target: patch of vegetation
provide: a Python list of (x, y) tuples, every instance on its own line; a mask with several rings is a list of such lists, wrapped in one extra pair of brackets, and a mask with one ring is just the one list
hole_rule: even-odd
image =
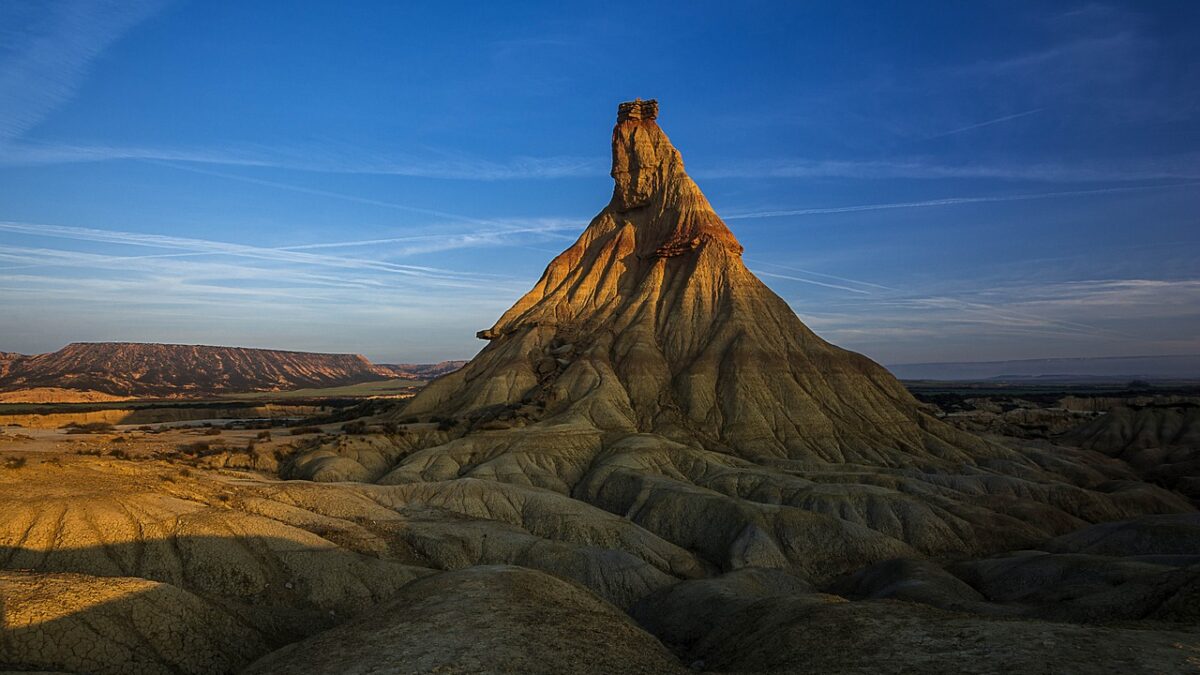
[[(353, 421), (361, 418), (378, 416), (398, 409), (405, 403), (392, 399), (369, 399), (364, 401), (360, 401), (346, 407), (338, 406), (327, 414), (312, 416), (304, 421), (308, 424), (328, 424)], [(323, 411), (330, 406), (321, 406)]]
[(352, 398), (357, 397), (399, 395), (413, 393), (425, 385), (425, 381), (405, 379), (386, 379), (358, 384), (332, 387), (299, 389), (281, 392), (256, 392), (232, 395), (227, 398), (239, 400), (287, 400), (311, 398)]
[(103, 422), (75, 423), (73, 422), (61, 427), (68, 434), (86, 434), (111, 433), (115, 431), (113, 425), (109, 423)]
[(182, 454), (198, 457), (202, 457), (218, 453), (224, 451), (225, 447), (221, 441), (199, 441), (182, 445), (179, 449)]
[(222, 434), (222, 430), (220, 428), (212, 427), (206, 429), (203, 433), (203, 435), (213, 436)]
[(11, 469), (13, 470), (20, 469), (26, 466), (27, 462), (27, 458), (23, 456), (19, 456), (15, 457), (7, 457), (4, 461), (3, 465), (5, 469)]
[(260, 431), (256, 436), (256, 440), (265, 441), (270, 441), (272, 438), (270, 431)]
[(358, 420), (346, 423), (341, 426), (341, 430), (346, 434), (354, 435), (359, 434), (365, 434), (369, 433), (369, 428), (367, 424), (364, 420)]

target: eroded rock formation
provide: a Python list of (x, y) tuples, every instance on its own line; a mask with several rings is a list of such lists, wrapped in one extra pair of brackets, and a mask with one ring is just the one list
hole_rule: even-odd
[(575, 243), (551, 262), (537, 284), (480, 337), (492, 342), (463, 369), (430, 385), (403, 411), (405, 416), (433, 414), (482, 421), (522, 404), (538, 406), (537, 419), (550, 423), (576, 422), (606, 431), (654, 433), (691, 446), (748, 458), (903, 465), (923, 456), (957, 461), (1002, 452), (927, 416), (899, 382), (871, 360), (827, 343), (808, 329), (786, 303), (745, 268), (740, 244), (686, 172), (680, 154), (656, 122), (657, 104), (651, 100), (622, 104), (612, 140), (614, 190), (610, 203), (594, 218)]

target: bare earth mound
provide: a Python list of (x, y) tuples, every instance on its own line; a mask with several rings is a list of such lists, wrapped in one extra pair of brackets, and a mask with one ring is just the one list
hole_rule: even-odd
[(339, 672), (344, 673), (504, 672), (519, 673), (687, 673), (657, 640), (616, 609), (581, 588), (542, 573), (518, 567), (482, 566), (436, 576), (408, 585), (393, 601), (350, 623), (269, 656), (248, 669), (247, 673)]

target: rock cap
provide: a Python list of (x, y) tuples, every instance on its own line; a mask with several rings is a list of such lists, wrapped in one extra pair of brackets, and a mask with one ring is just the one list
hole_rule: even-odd
[(618, 107), (618, 123), (629, 121), (640, 121), (644, 120), (651, 121), (657, 119), (658, 109), (658, 102), (654, 99), (643, 100), (639, 98), (633, 101), (621, 102)]

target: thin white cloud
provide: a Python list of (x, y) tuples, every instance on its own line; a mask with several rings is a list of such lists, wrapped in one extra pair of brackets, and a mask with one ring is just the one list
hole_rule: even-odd
[(1200, 180), (1200, 157), (1190, 156), (1113, 163), (1101, 160), (1082, 165), (1031, 162), (1019, 164), (943, 164), (921, 159), (875, 160), (814, 160), (799, 158), (724, 162), (717, 168), (704, 167), (692, 172), (695, 177), (710, 179), (732, 178), (741, 179), (779, 178), (922, 179), (989, 179), (1076, 183), (1083, 182), (1121, 182), (1155, 180)]
[[(964, 297), (952, 298), (937, 294), (846, 296), (844, 300), (798, 297), (791, 300), (798, 314), (824, 337), (888, 360), (928, 356), (929, 343), (936, 342), (946, 356), (977, 357), (981, 349), (1006, 350), (1017, 355), (1045, 354), (1082, 355), (1193, 349), (1200, 346), (1195, 327), (1200, 319), (1200, 279), (1164, 279), (1122, 278), (1040, 283), (1014, 283), (986, 288), (958, 289)], [(1036, 342), (1024, 343), (1013, 338), (1037, 338)], [(1037, 345), (1032, 351), (1025, 344)]]
[(536, 157), (520, 156), (501, 161), (468, 156), (448, 156), (444, 153), (421, 157), (398, 153), (383, 155), (377, 151), (331, 144), (311, 147), (228, 146), (219, 148), (171, 148), (25, 140), (0, 149), (0, 166), (98, 162), (116, 160), (139, 160), (178, 163), (270, 168), (323, 173), (402, 176), (454, 180), (492, 181), (562, 178), (603, 175), (607, 170), (605, 161), (595, 157)]
[(904, 308), (921, 312), (921, 316), (930, 317), (930, 321), (948, 320), (960, 322), (979, 323), (1002, 327), (1007, 331), (1026, 331), (1041, 334), (1074, 335), (1088, 337), (1103, 334), (1124, 338), (1129, 337), (1109, 328), (1062, 318), (1050, 318), (1058, 314), (1051, 308), (1040, 312), (1034, 307), (1022, 308), (1010, 300), (1000, 303), (990, 303), (975, 299), (970, 300), (938, 294), (919, 294), (888, 286), (793, 267), (764, 263), (808, 275), (814, 275), (845, 282), (838, 284), (791, 275), (754, 271), (759, 275), (804, 283), (856, 294), (856, 303), (864, 303), (875, 308)]
[(888, 291), (896, 291), (897, 289), (887, 286), (875, 283), (851, 279), (846, 277), (829, 274), (781, 264), (758, 260), (751, 260), (747, 258), (747, 262), (753, 262), (756, 264), (765, 264), (770, 266), (810, 275), (813, 275), (821, 277), (862, 286)]
[(752, 270), (756, 275), (789, 280), (828, 288), (861, 294), (869, 294), (869, 291), (864, 290), (848, 286), (833, 284), (825, 282), (788, 275), (773, 273), (760, 270)]
[(229, 255), (299, 264), (352, 269), (366, 269), (403, 275), (438, 283), (462, 282), (479, 284), (479, 274), (454, 271), (424, 266), (405, 265), (380, 261), (325, 255), (201, 239), (76, 227), (14, 222), (0, 222), (0, 230), (25, 235), (128, 245), (164, 249)]
[(925, 137), (928, 140), (954, 135), (1022, 118), (1043, 112), (1046, 108), (1040, 107), (1030, 110), (1004, 116), (942, 132)]
[(520, 221), (510, 221), (509, 226), (490, 230), (456, 233), (445, 233), (319, 243), (281, 247), (280, 250), (306, 250), (340, 248), (351, 248), (401, 243), (410, 245), (397, 249), (389, 249), (392, 255), (408, 255), (441, 251), (472, 246), (503, 244), (506, 238), (524, 234), (532, 234), (552, 238), (570, 240), (575, 239), (560, 232), (581, 230), (585, 225), (583, 221), (572, 219), (541, 219), (528, 226), (519, 226)]
[(779, 217), (847, 213), (868, 211), (913, 208), (922, 208), (979, 203), (991, 203), (1112, 194), (1153, 190), (1160, 190), (1200, 185), (1200, 181), (1157, 185), (1116, 187), (1087, 190), (1060, 191), (1056, 192), (974, 197), (957, 197), (917, 201), (799, 209), (752, 212), (725, 216), (724, 220), (754, 219)]
[(22, 136), (75, 94), (97, 57), (134, 27), (160, 9), (164, 3), (156, 0), (124, 0), (120, 2), (107, 2), (103, 0), (75, 0), (58, 3), (35, 3), (33, 12), (26, 3), (10, 0), (0, 11), (0, 20), (24, 20), (26, 26), (5, 30), (6, 38), (12, 42), (0, 49), (0, 147)]

